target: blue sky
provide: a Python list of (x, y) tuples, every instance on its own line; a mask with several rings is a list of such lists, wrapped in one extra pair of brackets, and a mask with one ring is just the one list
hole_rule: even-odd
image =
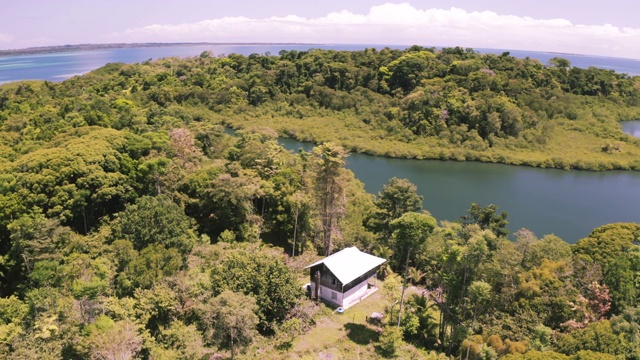
[(289, 42), (382, 44), (471, 47), (547, 51), (640, 58), (640, 22), (636, 19), (640, 5), (634, 0), (584, 1), (566, 0), (539, 0), (535, 1), (505, 0), (474, 1), (470, 0), (411, 0), (405, 1), (339, 0), (324, 0), (313, 2), (294, 0), (271, 1), (239, 0), (224, 1), (206, 0), (21, 0), (4, 2), (0, 15), (0, 49), (84, 43), (199, 41), (220, 42)]

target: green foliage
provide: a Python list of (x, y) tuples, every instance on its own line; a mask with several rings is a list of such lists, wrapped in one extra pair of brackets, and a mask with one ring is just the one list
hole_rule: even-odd
[(160, 280), (175, 273), (182, 265), (182, 260), (180, 255), (175, 248), (166, 249), (160, 245), (152, 244), (145, 248), (127, 264), (124, 270), (117, 279), (119, 293), (122, 295), (131, 295), (134, 289), (149, 289)]
[(140, 351), (142, 347), (142, 337), (138, 334), (138, 330), (136, 325), (127, 320), (115, 322), (102, 314), (97, 320), (86, 329), (88, 335), (86, 341), (92, 358), (102, 359), (121, 358), (134, 358)]
[(608, 268), (610, 263), (619, 257), (619, 254), (626, 252), (633, 247), (633, 242), (640, 240), (640, 224), (636, 223), (615, 223), (601, 226), (593, 230), (591, 234), (587, 237), (578, 241), (573, 247), (573, 253), (587, 255), (597, 263), (604, 268)]
[[(338, 53), (316, 50), (296, 55), (295, 59), (279, 58), (279, 73), (274, 84), (282, 93), (282, 98), (275, 97), (242, 111), (252, 111), (261, 122), (301, 140), (311, 140), (319, 143), (331, 140), (351, 150), (385, 156), (501, 162), (547, 167), (592, 169), (633, 168), (637, 165), (630, 153), (638, 153), (637, 144), (621, 133), (617, 121), (637, 117), (637, 110), (632, 107), (638, 100), (633, 79), (601, 69), (563, 69), (545, 66), (534, 60), (473, 53), (457, 53), (406, 50), (402, 51)], [(231, 120), (236, 126), (254, 124), (255, 117)], [(236, 73), (236, 77), (253, 79), (262, 70), (254, 67), (248, 75)], [(601, 146), (621, 150), (615, 154), (602, 151)], [(566, 137), (571, 137), (573, 146), (567, 147)], [(330, 73), (322, 72), (323, 66), (330, 69)], [(335, 64), (335, 56), (343, 63)], [(282, 100), (289, 99), (288, 107)], [(603, 143), (599, 148), (592, 143)], [(584, 111), (586, 102), (590, 111)], [(278, 116), (269, 116), (274, 110)], [(604, 137), (613, 140), (601, 142)]]
[(113, 238), (129, 240), (139, 251), (152, 244), (157, 244), (169, 248), (174, 248), (185, 257), (190, 252), (195, 242), (195, 237), (192, 231), (195, 224), (193, 220), (185, 215), (183, 210), (168, 197), (164, 195), (159, 195), (155, 197), (146, 196), (141, 198), (134, 204), (127, 206), (125, 210), (121, 212), (113, 225)]
[(556, 346), (559, 351), (568, 355), (578, 354), (581, 350), (586, 350), (614, 355), (621, 355), (625, 353), (625, 347), (622, 339), (615, 334), (612, 329), (611, 324), (607, 319), (602, 321), (593, 323), (582, 329), (576, 330), (568, 334), (561, 336), (558, 341)]
[(388, 325), (384, 327), (382, 332), (379, 337), (378, 346), (380, 353), (386, 357), (395, 357), (396, 353), (403, 344), (402, 335), (402, 328), (395, 326)]
[(571, 246), (566, 242), (560, 238), (554, 235), (545, 235), (543, 238), (533, 244), (530, 248), (524, 261), (530, 264), (540, 265), (543, 259), (554, 261), (569, 261), (572, 257), (572, 253)]
[(509, 354), (501, 358), (507, 360), (567, 360), (572, 359), (566, 355), (551, 351), (544, 351), (544, 352), (536, 350), (532, 350), (522, 354)]
[(346, 171), (344, 167), (348, 154), (345, 149), (332, 143), (326, 143), (314, 148), (311, 153), (312, 157), (310, 163), (314, 181), (313, 186), (317, 210), (320, 215), (322, 232), (322, 247), (325, 255), (330, 255), (333, 251), (335, 239), (339, 236), (337, 222), (344, 216), (345, 208), (345, 181)]
[[(402, 279), (395, 273), (392, 272), (387, 275), (383, 284), (382, 291), (385, 302), (385, 311), (390, 315), (392, 315), (394, 310), (395, 305), (399, 302), (401, 294), (402, 283)], [(391, 319), (395, 317), (392, 316), (388, 316), (387, 319)]]
[(623, 313), (617, 316), (611, 317), (611, 325), (613, 332), (621, 337), (626, 346), (625, 356), (630, 359), (637, 359), (640, 355), (640, 309), (636, 307), (631, 307), (626, 309), (625, 309)]
[(5, 325), (13, 322), (20, 323), (24, 318), (27, 314), (28, 310), (27, 306), (20, 300), (14, 296), (6, 298), (0, 298), (0, 319), (1, 323)]
[(422, 209), (423, 197), (418, 195), (416, 186), (407, 180), (393, 177), (384, 186), (375, 203), (376, 210), (370, 217), (368, 226), (381, 237), (383, 242), (388, 241), (391, 234), (390, 223), (398, 218), (405, 213), (410, 212), (418, 212)]
[(395, 260), (396, 266), (399, 268), (410, 260), (412, 250), (414, 253), (427, 241), (437, 224), (435, 219), (430, 215), (425, 213), (407, 212), (395, 220), (390, 223), (390, 229), (393, 235), (393, 242), (394, 252), (397, 256)]
[[(313, 260), (313, 248), (327, 254), (352, 244), (390, 260), (380, 270), (386, 319), (398, 318), (401, 281), (391, 270), (401, 271), (409, 258), (408, 277), (425, 290), (421, 296), (408, 296), (399, 328), (384, 328), (377, 351), (386, 356), (440, 358), (448, 355), (504, 359), (570, 358), (549, 349), (561, 350), (575, 359), (622, 357), (638, 359), (637, 305), (640, 276), (639, 224), (606, 224), (572, 247), (551, 234), (538, 239), (528, 231), (518, 231), (515, 244), (506, 239), (507, 216), (494, 206), (473, 205), (459, 223), (437, 222), (424, 211), (414, 184), (392, 177), (375, 199), (345, 167), (347, 151), (404, 158), (479, 161), (568, 169), (640, 169), (640, 142), (622, 133), (618, 121), (640, 118), (639, 79), (607, 70), (574, 68), (566, 59), (554, 58), (546, 66), (537, 61), (456, 48), (432, 49), (414, 46), (405, 50), (373, 49), (351, 52), (327, 50), (283, 51), (278, 55), (172, 58), (138, 64), (110, 64), (91, 73), (62, 82), (26, 82), (0, 85), (0, 358), (96, 358), (123, 357), (200, 359), (216, 352), (209, 346), (231, 347), (231, 332), (244, 328), (233, 341), (244, 346), (255, 340), (256, 358), (278, 345), (277, 351), (298, 353), (297, 334), (324, 330), (314, 316), (319, 309), (300, 299), (301, 268)], [(310, 152), (289, 153), (277, 144), (279, 135), (322, 144)], [(368, 327), (364, 335), (344, 336), (344, 341), (369, 343), (378, 333)], [(420, 348), (439, 350), (438, 355), (404, 344), (402, 338)], [(233, 318), (246, 320), (243, 327), (234, 326)], [(226, 134), (224, 127), (239, 129), (234, 136)], [(357, 347), (372, 356), (375, 347)], [(353, 356), (355, 347), (339, 354)], [(343, 329), (361, 330), (356, 323)]]
[(625, 308), (633, 306), (637, 303), (638, 291), (636, 280), (638, 275), (631, 263), (625, 256), (622, 256), (612, 261), (603, 272), (603, 280), (610, 290), (612, 302), (612, 312), (617, 315)]
[(260, 249), (253, 246), (247, 246), (228, 250), (222, 259), (218, 260), (211, 270), (211, 288), (215, 296), (227, 290), (253, 296), (256, 300), (260, 322), (260, 330), (274, 330), (277, 323), (281, 323), (302, 293), (295, 276), (289, 268), (285, 265), (280, 257), (266, 249)]
[(531, 310), (539, 315), (544, 325), (554, 328), (558, 328), (562, 324), (572, 319), (575, 315), (570, 301), (577, 297), (577, 291), (570, 283), (565, 281), (569, 276), (570, 266), (567, 262), (554, 262), (547, 260), (543, 260), (541, 265), (526, 272), (520, 275), (519, 295), (521, 295), (520, 306)]
[(618, 359), (618, 357), (614, 355), (586, 350), (582, 350), (573, 356), (573, 359), (578, 360), (613, 360)]
[(204, 322), (210, 327), (211, 340), (224, 347), (230, 348), (233, 356), (235, 346), (236, 347), (248, 345), (256, 334), (256, 327), (259, 321), (256, 314), (257, 308), (256, 301), (250, 296), (225, 290), (213, 299), (208, 304), (204, 305), (202, 310)]
[[(55, 267), (62, 256), (73, 234), (70, 228), (60, 226), (60, 221), (56, 219), (48, 219), (38, 210), (34, 213), (25, 215), (9, 223), (7, 227), (10, 233), (11, 248), (4, 258), (4, 266), (8, 267), (7, 274), (12, 280), (2, 284), (8, 287), (19, 287), (26, 277), (31, 277), (32, 281), (42, 276), (52, 278), (41, 273), (46, 268)], [(48, 265), (39, 264), (46, 260)], [(37, 270), (38, 274), (32, 274)]]
[(238, 163), (231, 163), (227, 172), (221, 173), (212, 171), (203, 174), (202, 184), (193, 184), (199, 188), (191, 195), (198, 199), (189, 208), (189, 213), (195, 213), (203, 231), (215, 239), (226, 229), (234, 233), (237, 241), (258, 241), (260, 227), (262, 220), (257, 214), (256, 202), (265, 195), (260, 180), (255, 172), (240, 168)]
[(436, 318), (436, 313), (434, 304), (430, 303), (427, 297), (416, 294), (412, 294), (407, 303), (407, 309), (403, 316), (401, 324), (404, 334), (404, 338), (427, 348), (432, 348), (436, 345), (438, 325)]
[[(195, 360), (200, 359), (205, 355), (207, 350), (204, 345), (204, 341), (201, 334), (198, 330), (195, 325), (187, 325), (180, 321), (174, 321), (170, 327), (162, 330), (159, 339), (162, 345), (162, 349), (159, 353), (169, 358), (175, 358)], [(160, 358), (162, 357), (152, 352), (152, 358)]]
[[(62, 142), (59, 146), (53, 143), (47, 148), (40, 149), (24, 154), (9, 166), (0, 169), (0, 173), (11, 181), (5, 181), (0, 189), (1, 201), (14, 211), (6, 218), (0, 219), (2, 225), (6, 226), (9, 219), (25, 213), (27, 209), (38, 209), (48, 217), (58, 217), (64, 225), (70, 225), (79, 232), (86, 232), (94, 227), (102, 216), (121, 210), (126, 202), (133, 197), (132, 180), (133, 171), (132, 160), (133, 151), (129, 151), (129, 140), (126, 133), (108, 129), (100, 129), (87, 128), (81, 137)], [(22, 206), (18, 208), (10, 203), (19, 198)]]
[(545, 351), (549, 350), (551, 343), (553, 331), (552, 329), (541, 324), (535, 327), (531, 337), (531, 348), (535, 350), (541, 351)]
[(71, 292), (74, 297), (80, 301), (95, 300), (102, 296), (110, 294), (110, 286), (113, 279), (113, 270), (110, 262), (106, 258), (100, 257), (96, 259), (92, 259), (88, 256), (84, 254), (72, 254), (67, 259), (67, 264), (63, 267), (64, 271), (64, 276), (67, 282), (71, 282)]
[(169, 327), (174, 320), (178, 318), (179, 314), (179, 308), (175, 305), (179, 303), (178, 293), (171, 288), (166, 282), (162, 282), (150, 289), (136, 289), (134, 296), (135, 301), (131, 310), (135, 313), (139, 323), (144, 324), (145, 329), (155, 336), (161, 335), (163, 328)]
[(616, 223), (602, 226), (596, 229), (587, 237), (578, 241), (573, 247), (573, 253), (590, 258), (603, 269), (603, 280), (610, 290), (612, 301), (612, 312), (617, 315), (625, 308), (636, 304), (638, 294), (636, 285), (640, 268), (640, 263), (637, 256), (638, 246), (634, 244), (640, 235), (640, 225), (635, 223)]
[(482, 230), (491, 230), (495, 235), (499, 237), (508, 235), (508, 231), (506, 227), (508, 223), (506, 219), (508, 215), (507, 212), (497, 213), (497, 206), (493, 204), (483, 207), (476, 203), (472, 203), (470, 208), (468, 211), (469, 215), (465, 215), (460, 219), (465, 223), (478, 224)]

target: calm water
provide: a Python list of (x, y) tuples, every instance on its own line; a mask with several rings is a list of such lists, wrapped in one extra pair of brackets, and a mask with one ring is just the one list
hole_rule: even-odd
[[(418, 186), (419, 191), (425, 198), (425, 207), (439, 220), (454, 220), (464, 214), (472, 202), (487, 205), (493, 203), (509, 213), (509, 228), (512, 232), (525, 226), (540, 236), (553, 233), (572, 243), (585, 236), (595, 227), (612, 222), (640, 222), (640, 172), (586, 172), (540, 169), (492, 164), (392, 159), (353, 154), (348, 158), (348, 166), (365, 185), (368, 192), (378, 193), (391, 177), (407, 178)], [(341, 50), (357, 50), (369, 47), (382, 48), (375, 45), (227, 45), (209, 46), (204, 46), (116, 49), (5, 57), (0, 57), (0, 83), (28, 79), (59, 81), (87, 72), (111, 62), (131, 63), (173, 56), (196, 56), (205, 51), (211, 51), (216, 55), (235, 53), (246, 55), (253, 53), (277, 53), (282, 49), (303, 51), (311, 47)], [(635, 75), (640, 74), (640, 60), (520, 51), (510, 51), (512, 56), (537, 58), (545, 64), (550, 58), (558, 56), (568, 59), (577, 67), (597, 66)], [(623, 123), (626, 133), (640, 137), (640, 121)], [(310, 144), (296, 142), (289, 139), (282, 139), (283, 144), (291, 149), (310, 148)], [(500, 53), (505, 50), (476, 49), (488, 53)]]
[[(205, 45), (203, 46), (188, 46), (110, 49), (88, 51), (64, 52), (47, 54), (0, 57), (0, 83), (31, 79), (55, 81), (61, 81), (76, 75), (80, 75), (112, 62), (134, 63), (154, 59), (176, 56), (183, 57), (196, 56), (205, 51), (212, 51), (214, 55), (219, 55), (235, 53), (246, 55), (254, 53), (263, 54), (267, 53), (276, 54), (282, 49), (303, 51), (314, 48), (341, 50), (360, 50), (370, 47), (380, 48), (387, 46), (391, 48), (402, 49), (407, 46), (373, 45)], [(585, 68), (593, 66), (609, 69), (634, 75), (640, 75), (640, 60), (591, 56), (511, 50), (511, 55), (522, 58), (528, 57), (537, 59), (546, 64), (548, 60), (554, 57), (563, 57), (570, 61), (573, 66)], [(500, 54), (506, 50), (486, 49), (475, 49), (480, 52)]]
[(639, 138), (640, 138), (640, 121), (628, 121), (622, 123), (623, 129), (624, 132), (634, 137)]
[[(424, 208), (428, 210), (439, 220), (454, 220), (463, 215), (473, 201), (482, 205), (497, 204), (500, 210), (508, 212), (509, 230), (513, 232), (523, 227), (532, 230), (539, 236), (554, 233), (572, 244), (586, 236), (597, 226), (615, 222), (640, 222), (640, 172), (592, 172), (555, 170), (482, 163), (395, 159), (356, 154), (350, 154), (347, 165), (364, 184), (367, 191), (378, 194), (391, 177), (406, 178), (417, 185), (419, 193), (424, 196)], [(300, 148), (310, 149), (313, 145), (289, 139), (280, 139), (285, 148), (296, 150)]]

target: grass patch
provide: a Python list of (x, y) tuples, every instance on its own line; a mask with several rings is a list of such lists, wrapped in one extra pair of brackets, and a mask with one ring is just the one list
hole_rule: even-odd
[(357, 344), (362, 345), (367, 345), (378, 341), (379, 335), (378, 331), (375, 330), (366, 325), (354, 323), (348, 323), (343, 326), (347, 331), (347, 337), (352, 341)]
[[(376, 350), (381, 328), (368, 323), (367, 318), (372, 312), (384, 312), (384, 299), (380, 290), (350, 308), (341, 314), (322, 304), (315, 321), (315, 325), (311, 330), (295, 339), (290, 347), (278, 348), (276, 344), (264, 342), (248, 350), (241, 358), (258, 359), (322, 359), (326, 360), (349, 359), (385, 359), (384, 355)], [(396, 353), (396, 358), (429, 358), (429, 354), (422, 350), (403, 342)], [(416, 292), (415, 288), (409, 287), (408, 293)], [(383, 285), (379, 281), (379, 286)]]
[[(331, 141), (351, 151), (384, 157), (488, 162), (548, 168), (594, 170), (592, 171), (615, 170), (640, 170), (637, 160), (640, 156), (639, 142), (623, 133), (621, 129), (612, 130), (612, 124), (594, 126), (590, 127), (582, 123), (576, 125), (559, 121), (546, 136), (545, 144), (528, 143), (523, 139), (496, 139), (493, 147), (475, 148), (467, 144), (452, 144), (434, 137), (419, 137), (409, 140), (391, 136), (378, 129), (368, 128), (364, 129), (346, 126), (349, 123), (335, 113), (330, 116), (317, 115), (300, 120), (295, 118), (263, 116), (258, 113), (254, 116), (238, 117), (223, 117), (214, 120), (239, 128), (260, 125), (272, 128), (280, 134), (285, 134), (298, 140), (319, 143)], [(612, 146), (618, 151), (611, 152), (603, 151), (603, 147)], [(605, 129), (596, 131), (600, 126)], [(614, 121), (615, 126), (619, 127), (618, 123)]]

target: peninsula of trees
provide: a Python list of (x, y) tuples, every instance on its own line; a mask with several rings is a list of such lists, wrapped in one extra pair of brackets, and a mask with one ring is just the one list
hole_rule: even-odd
[[(518, 59), (508, 55), (479, 54), (470, 49), (450, 48), (439, 50), (414, 46), (404, 50), (335, 51), (331, 50), (283, 51), (277, 56), (253, 54), (247, 57), (235, 54), (214, 58), (207, 52), (190, 59), (171, 58), (140, 64), (110, 64), (85, 76), (59, 84), (47, 83), (43, 86), (22, 85), (51, 100), (48, 104), (57, 127), (71, 127), (66, 118), (70, 113), (77, 114), (85, 124), (138, 131), (159, 125), (154, 118), (159, 109), (176, 109), (202, 121), (240, 128), (259, 124), (276, 130), (279, 135), (320, 143), (331, 141), (351, 151), (393, 157), (494, 162), (552, 168), (600, 170), (617, 169), (640, 169), (640, 141), (623, 133), (619, 121), (640, 119), (640, 78), (596, 68), (574, 68), (566, 59), (554, 58), (546, 65), (532, 59)], [(38, 117), (33, 110), (12, 106), (11, 101), (22, 101), (26, 94), (9, 97), (11, 85), (0, 96), (0, 108), (5, 118)], [(46, 130), (39, 137), (50, 138), (57, 131)], [(70, 102), (75, 103), (75, 108), (60, 108)], [(115, 100), (128, 106), (113, 107)], [(0, 157), (13, 156), (0, 152)]]
[[(170, 58), (141, 64), (110, 64), (89, 74), (59, 83), (23, 82), (0, 85), (0, 357), (12, 359), (129, 359), (204, 359), (218, 354), (248, 358), (344, 358), (392, 357), (438, 359), (638, 359), (640, 352), (640, 223), (606, 224), (571, 246), (556, 236), (517, 231), (514, 242), (506, 239), (508, 216), (494, 205), (474, 204), (456, 222), (438, 221), (429, 214), (413, 183), (392, 177), (378, 195), (371, 195), (344, 165), (349, 150), (409, 157), (493, 161), (562, 168), (639, 169), (639, 141), (622, 134), (618, 121), (639, 116), (639, 79), (605, 70), (571, 68), (566, 60), (556, 59), (548, 66), (503, 55), (480, 55), (470, 50), (411, 48), (404, 51), (384, 49), (347, 52), (320, 50), (212, 58), (208, 52), (191, 59)], [(385, 315), (381, 325), (367, 324), (356, 306), (340, 316), (304, 297), (302, 288), (310, 275), (302, 269), (322, 256), (352, 245), (390, 261), (380, 270), (380, 296), (366, 300)], [(287, 152), (277, 142), (280, 135), (319, 142), (312, 151)], [(416, 286), (398, 308), (404, 280)], [(233, 136), (223, 126), (238, 128)]]
[[(239, 45), (236, 43), (221, 43), (199, 42), (173, 42), (169, 43), (159, 42), (153, 42), (149, 43), (111, 43), (99, 44), (93, 43), (44, 46), (26, 48), (14, 49), (0, 50), (0, 56), (14, 56), (40, 54), (65, 52), (74, 51), (88, 51), (104, 49), (144, 48), (190, 46), (205, 46), (209, 45), (213, 46), (220, 45)], [(291, 43), (269, 43), (269, 45), (291, 45)], [(242, 43), (242, 45), (261, 45), (264, 43)]]

